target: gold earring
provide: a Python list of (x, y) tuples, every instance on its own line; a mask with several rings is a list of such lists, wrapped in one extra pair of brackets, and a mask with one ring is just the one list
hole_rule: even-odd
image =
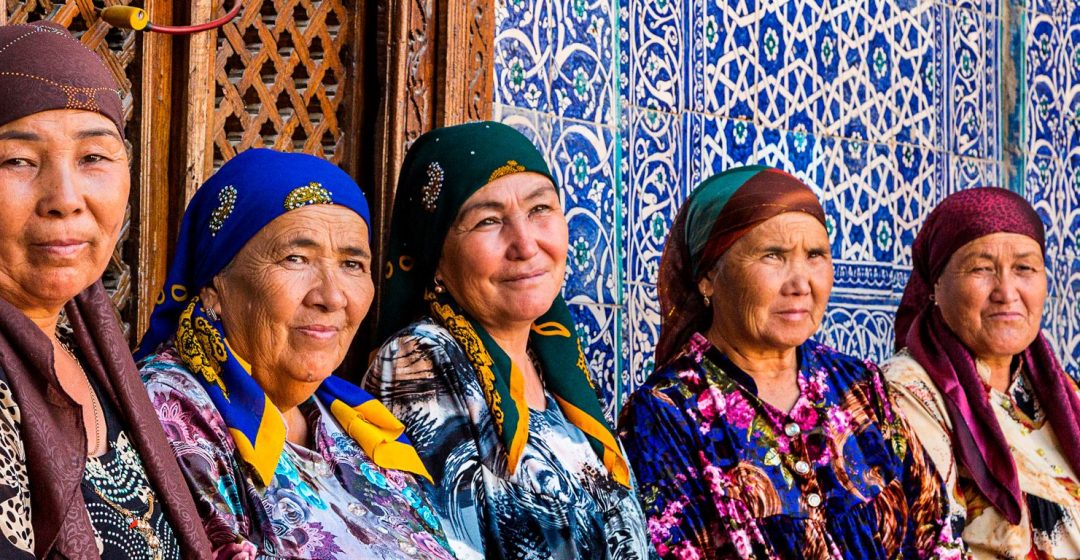
[(711, 306), (711, 301), (709, 296), (707, 295), (702, 294), (702, 296), (705, 306), (707, 307)]
[(214, 322), (219, 322), (220, 318), (214, 309), (210, 307), (206, 307), (204, 308), (206, 316)]
[(434, 292), (437, 294), (441, 294), (445, 292), (445, 288), (438, 278), (435, 276), (434, 283)]

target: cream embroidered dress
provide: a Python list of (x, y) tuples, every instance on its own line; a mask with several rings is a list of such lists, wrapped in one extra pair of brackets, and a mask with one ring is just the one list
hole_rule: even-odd
[(1019, 525), (1010, 525), (979, 492), (963, 467), (956, 464), (952, 451), (951, 424), (941, 395), (924, 369), (905, 350), (895, 356), (884, 369), (897, 404), (907, 416), (913, 431), (918, 435), (945, 481), (949, 492), (951, 513), (963, 519), (965, 528), (962, 535), (976, 559), (1080, 559), (1080, 481), (1059, 451), (1061, 445), (1080, 445), (1080, 442), (1059, 442), (1032, 390), (1026, 374), (1017, 375), (1006, 393), (999, 392), (988, 386), (989, 367), (977, 361), (978, 371), (1003, 433), (1010, 446), (1025, 500), (1023, 516)]

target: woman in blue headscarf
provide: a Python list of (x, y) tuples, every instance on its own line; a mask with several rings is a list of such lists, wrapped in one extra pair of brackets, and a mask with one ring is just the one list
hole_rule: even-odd
[(184, 216), (176, 254), (147, 332), (136, 353), (150, 396), (196, 499), (199, 513), (216, 550), (239, 557), (312, 558), (452, 558), (443, 532), (423, 493), (428, 474), (395, 417), (363, 390), (330, 374), (340, 364), (373, 298), (367, 203), (359, 187), (338, 167), (313, 156), (260, 149), (243, 152), (224, 165), (194, 196)]

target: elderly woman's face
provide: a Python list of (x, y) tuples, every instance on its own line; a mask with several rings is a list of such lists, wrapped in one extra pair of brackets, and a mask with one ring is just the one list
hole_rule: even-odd
[(699, 282), (700, 292), (710, 297), (713, 310), (712, 330), (736, 347), (748, 351), (765, 352), (790, 350), (806, 341), (819, 328), (833, 284), (833, 270), (828, 235), (821, 223), (807, 214), (791, 212), (767, 220), (734, 243), (721, 260), (715, 272)]
[(523, 323), (531, 323), (550, 308), (563, 283), (568, 245), (567, 223), (554, 185), (544, 176), (533, 173), (517, 173), (493, 181), (474, 193), (463, 205), (446, 238), (438, 267), (437, 276), (460, 305), (487, 328), (512, 328)]
[(112, 254), (123, 223), (130, 186), (127, 150), (112, 121), (98, 113), (74, 110), (53, 110), (33, 114), (0, 126), (0, 199), (4, 200), (0, 220), (0, 296), (25, 312), (53, 312), (100, 277)]
[(1011, 233), (995, 233), (971, 241), (955, 252), (935, 286), (935, 300), (947, 325), (976, 356), (983, 359), (1008, 358), (1021, 352), (1033, 342), (1039, 332), (1043, 308), (1047, 294), (1047, 279), (1041, 248), (1035, 240), (1023, 235)]
[(342, 361), (357, 329), (368, 310), (373, 297), (367, 224), (351, 209), (333, 205), (312, 205), (290, 211), (276, 218), (256, 234), (202, 293), (206, 304), (220, 314), (232, 349), (252, 366), (252, 375), (269, 394), (288, 393), (296, 387), (313, 386), (323, 381)]

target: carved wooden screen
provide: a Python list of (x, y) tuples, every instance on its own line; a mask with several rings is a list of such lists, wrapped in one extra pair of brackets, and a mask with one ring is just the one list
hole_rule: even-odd
[[(187, 183), (189, 194), (211, 173), (238, 152), (251, 147), (268, 147), (288, 151), (300, 151), (322, 156), (354, 172), (357, 158), (355, 146), (362, 99), (357, 61), (361, 54), (360, 27), (363, 23), (363, 0), (247, 0), (238, 18), (221, 29), (212, 40), (209, 34), (192, 41), (192, 81), (188, 88), (192, 110), (188, 115), (190, 172)], [(209, 11), (207, 2), (196, 2), (192, 17), (216, 17), (224, 13), (224, 5)], [(193, 133), (200, 129), (208, 131), (208, 137)]]
[[(134, 226), (132, 209), (138, 209), (143, 193), (140, 185), (151, 181), (152, 175), (146, 163), (150, 141), (140, 118), (133, 118), (147, 108), (139, 101), (143, 98), (142, 71), (156, 66), (149, 59), (155, 56), (156, 43), (143, 44), (134, 33), (117, 30), (98, 19), (97, 12), (103, 3), (76, 0), (60, 1), (38, 0), (17, 1), (7, 0), (6, 9), (0, 16), (0, 23), (24, 23), (29, 21), (50, 20), (65, 26), (87, 46), (98, 53), (112, 71), (123, 93), (123, 106), (127, 125), (125, 132), (132, 149), (132, 167), (140, 173), (134, 178), (131, 201), (120, 240), (104, 276), (104, 282), (124, 320), (124, 327), (130, 339), (135, 318), (137, 291), (135, 277), (138, 268), (131, 265), (140, 255), (140, 230)], [(161, 2), (142, 2), (153, 12)], [(127, 5), (131, 0), (120, 0), (109, 4)]]
[[(179, 218), (192, 192), (217, 168), (241, 150), (257, 146), (312, 153), (330, 159), (357, 177), (372, 202), (376, 257), (383, 245), (397, 171), (407, 145), (423, 132), (437, 126), (491, 117), (491, 55), (494, 30), (493, 0), (109, 0), (5, 0), (0, 23), (51, 19), (68, 27), (107, 62), (123, 88), (128, 138), (132, 145), (134, 177), (130, 209), (121, 240), (104, 279), (131, 334), (143, 332), (165, 272)], [(219, 30), (179, 40), (150, 33), (136, 34), (110, 28), (96, 17), (105, 5), (139, 5), (158, 23), (205, 21), (222, 15), (235, 1), (244, 2), (239, 17)]]

